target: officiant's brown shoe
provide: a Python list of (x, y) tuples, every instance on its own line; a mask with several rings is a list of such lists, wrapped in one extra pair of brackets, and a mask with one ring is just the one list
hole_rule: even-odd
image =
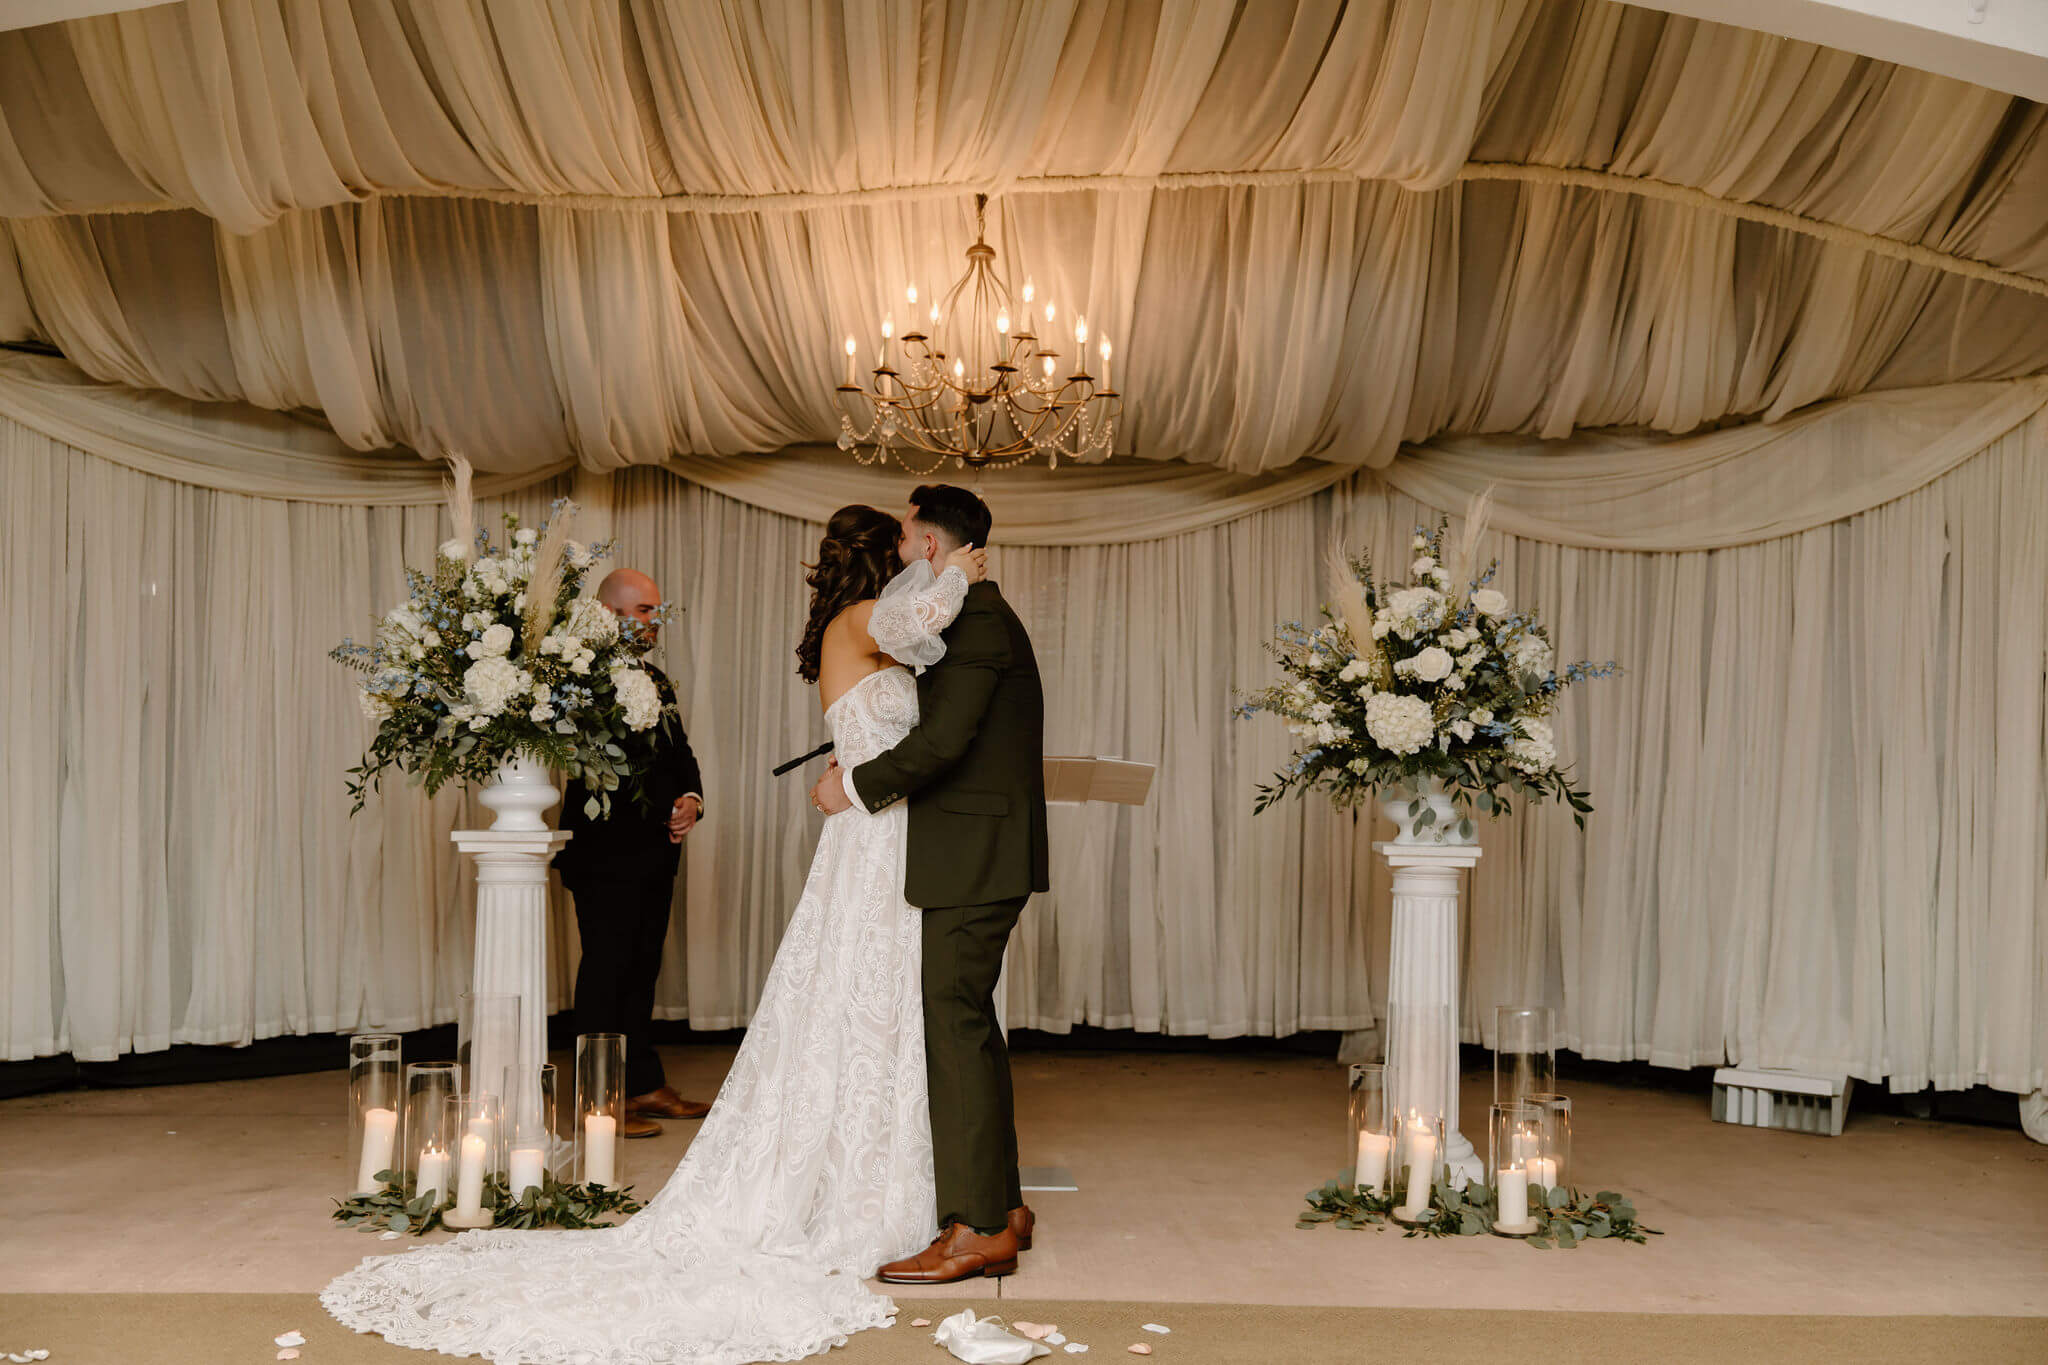
[(1028, 1251), (1032, 1248), (1035, 1225), (1035, 1215), (1028, 1205), (1022, 1205), (1009, 1211), (1007, 1221), (1009, 1230), (1016, 1239), (1019, 1251)]
[(965, 1224), (955, 1223), (948, 1226), (928, 1248), (912, 1257), (881, 1266), (876, 1278), (889, 1283), (914, 1284), (949, 1284), (977, 1276), (1002, 1277), (1016, 1272), (1018, 1247), (1016, 1235), (1007, 1227), (993, 1236), (984, 1236)]
[(684, 1099), (672, 1087), (664, 1086), (656, 1090), (630, 1099), (626, 1102), (628, 1114), (652, 1118), (670, 1118), (684, 1120), (699, 1119), (707, 1115), (711, 1107), (708, 1103)]
[(649, 1138), (660, 1135), (663, 1130), (660, 1124), (652, 1120), (629, 1113), (621, 1129), (621, 1136), (628, 1139)]

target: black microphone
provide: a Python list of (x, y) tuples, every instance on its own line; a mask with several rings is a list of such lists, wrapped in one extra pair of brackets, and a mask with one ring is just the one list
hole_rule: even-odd
[(780, 776), (802, 765), (812, 759), (826, 754), (833, 750), (834, 746), (830, 740), (819, 747), (797, 758), (792, 759), (772, 769), (771, 775)]

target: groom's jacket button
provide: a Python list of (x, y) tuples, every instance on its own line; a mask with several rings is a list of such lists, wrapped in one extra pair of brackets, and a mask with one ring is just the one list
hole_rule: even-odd
[(1001, 817), (1010, 814), (1010, 798), (1003, 793), (965, 790), (954, 790), (939, 793), (935, 801), (940, 809), (956, 813)]

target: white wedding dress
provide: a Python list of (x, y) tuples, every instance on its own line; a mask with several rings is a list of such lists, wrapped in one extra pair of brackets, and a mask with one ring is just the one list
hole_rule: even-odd
[[(920, 913), (903, 899), (907, 809), (900, 803), (871, 816), (856, 806), (826, 820), (810, 871), (737, 1057), (699, 1134), (664, 1189), (622, 1228), (577, 1232), (467, 1232), (448, 1243), (366, 1260), (328, 1285), (321, 1301), (342, 1324), (401, 1345), (515, 1365), (715, 1365), (794, 1360), (843, 1344), (850, 1333), (890, 1323), (895, 1305), (862, 1284), (881, 1263), (922, 1250), (937, 1232), (923, 1037)], [(944, 653), (937, 634), (956, 616), (968, 585), (956, 568), (934, 578), (928, 566), (914, 565), (885, 590), (870, 631), (891, 656), (924, 667)], [(896, 744), (918, 721), (916, 682), (904, 667), (887, 667), (861, 678), (826, 711), (839, 762), (848, 769)]]

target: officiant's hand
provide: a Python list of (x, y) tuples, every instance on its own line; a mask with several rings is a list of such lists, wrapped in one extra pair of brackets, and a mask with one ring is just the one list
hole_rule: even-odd
[(684, 795), (675, 801), (668, 822), (668, 832), (671, 843), (678, 843), (691, 832), (702, 813), (701, 801), (694, 795)]
[(829, 816), (851, 808), (851, 802), (845, 791), (844, 774), (835, 758), (828, 763), (827, 769), (812, 789), (811, 798), (815, 808)]
[(986, 550), (968, 543), (949, 553), (941, 570), (948, 567), (959, 567), (971, 584), (981, 582), (986, 578)]

